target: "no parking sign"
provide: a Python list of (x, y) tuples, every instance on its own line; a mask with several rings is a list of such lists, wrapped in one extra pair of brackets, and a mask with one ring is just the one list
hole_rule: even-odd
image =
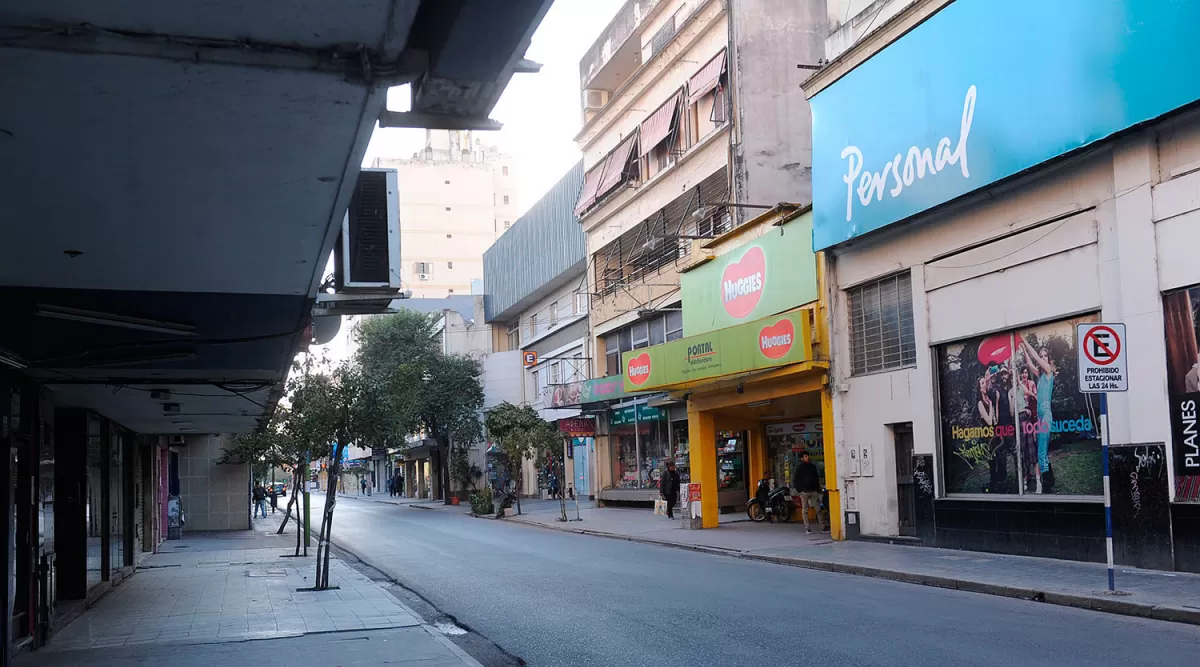
[(1114, 323), (1089, 323), (1077, 325), (1078, 375), (1079, 391), (1086, 393), (1125, 392), (1128, 388), (1128, 376), (1125, 339), (1125, 325)]

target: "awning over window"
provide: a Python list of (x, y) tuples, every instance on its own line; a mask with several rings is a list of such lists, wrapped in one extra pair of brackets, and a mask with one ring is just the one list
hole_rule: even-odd
[(575, 214), (578, 216), (583, 214), (595, 201), (599, 184), (605, 167), (606, 160), (601, 160), (590, 170), (585, 175), (583, 186), (579, 200), (575, 209)]
[(597, 197), (602, 196), (621, 183), (632, 154), (634, 144), (638, 137), (638, 133), (634, 132), (628, 137), (610, 154), (605, 162), (604, 173), (597, 190)]
[(679, 121), (677, 111), (683, 91), (679, 91), (672, 96), (670, 100), (655, 111), (643, 121), (640, 127), (640, 146), (639, 157), (644, 156), (669, 137)]
[(689, 81), (689, 93), (688, 104), (694, 104), (697, 100), (715, 89), (719, 84), (721, 75), (726, 72), (726, 50), (722, 49), (716, 56), (702, 67)]

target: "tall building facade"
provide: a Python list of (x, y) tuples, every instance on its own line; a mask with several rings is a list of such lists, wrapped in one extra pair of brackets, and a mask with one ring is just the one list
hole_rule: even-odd
[(471, 294), (471, 281), (483, 279), (483, 254), (516, 219), (518, 209), (515, 167), (512, 158), (494, 146), (486, 145), (473, 132), (453, 130), (426, 130), (426, 146), (408, 159), (376, 158), (372, 166), (398, 170), (401, 231), (401, 278), (416, 298), (440, 298), (451, 295)]

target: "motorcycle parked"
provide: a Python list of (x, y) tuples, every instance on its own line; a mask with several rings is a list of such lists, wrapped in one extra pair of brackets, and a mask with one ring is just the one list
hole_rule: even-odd
[(749, 501), (747, 509), (747, 515), (752, 521), (761, 522), (769, 518), (773, 521), (778, 520), (785, 522), (790, 522), (794, 511), (794, 505), (792, 501), (789, 486), (781, 485), (772, 491), (768, 480), (764, 479), (759, 481), (754, 498)]

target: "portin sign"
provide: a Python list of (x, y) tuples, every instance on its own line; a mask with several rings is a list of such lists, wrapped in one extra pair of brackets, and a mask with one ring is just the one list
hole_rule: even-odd
[(1128, 390), (1128, 373), (1126, 356), (1125, 325), (1112, 323), (1085, 323), (1077, 325), (1078, 372), (1079, 391), (1087, 393), (1123, 392)]

